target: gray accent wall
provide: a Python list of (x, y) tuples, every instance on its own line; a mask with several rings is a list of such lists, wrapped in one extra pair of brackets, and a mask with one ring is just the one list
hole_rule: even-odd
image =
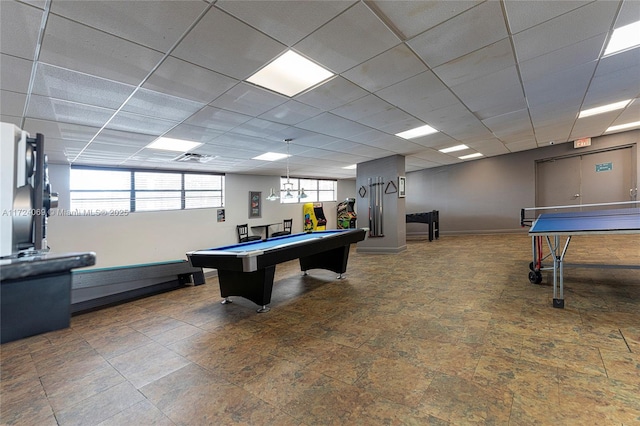
[[(535, 177), (536, 161), (580, 154), (629, 145), (633, 145), (632, 180), (637, 187), (637, 172), (640, 161), (637, 144), (640, 139), (640, 130), (626, 132), (593, 138), (591, 147), (575, 149), (572, 142), (499, 156), (469, 161), (451, 165), (407, 173), (406, 213), (417, 213), (435, 210), (440, 211), (440, 233), (464, 233), (524, 232), (519, 223), (520, 208), (535, 207)], [(408, 233), (418, 229), (420, 224), (407, 224)]]

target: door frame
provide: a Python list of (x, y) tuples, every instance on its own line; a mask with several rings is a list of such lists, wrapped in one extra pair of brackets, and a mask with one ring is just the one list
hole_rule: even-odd
[[(637, 143), (630, 143), (626, 144), (602, 148), (554, 156), (535, 160), (534, 177), (534, 198), (535, 204), (537, 207), (539, 198), (538, 193), (538, 164), (540, 163), (576, 157), (581, 157), (586, 155), (595, 154), (623, 149), (631, 148), (631, 154), (632, 158), (631, 165), (631, 183), (632, 187), (637, 188), (638, 184), (637, 175), (637, 161), (634, 159), (638, 158)], [(637, 191), (636, 193), (636, 202), (637, 200)]]

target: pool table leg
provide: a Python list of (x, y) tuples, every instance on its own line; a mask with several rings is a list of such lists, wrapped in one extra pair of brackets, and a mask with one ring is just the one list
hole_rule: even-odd
[(309, 256), (299, 258), (301, 270), (305, 272), (311, 269), (325, 269), (340, 274), (338, 278), (342, 279), (342, 274), (346, 272), (348, 260), (350, 245), (346, 245), (327, 251)]
[(223, 304), (231, 303), (230, 296), (239, 296), (249, 300), (262, 307), (258, 312), (269, 312), (267, 305), (271, 302), (271, 297), (275, 272), (275, 265), (251, 272), (229, 271), (228, 270), (218, 269), (218, 279), (220, 287), (221, 295), (224, 299)]

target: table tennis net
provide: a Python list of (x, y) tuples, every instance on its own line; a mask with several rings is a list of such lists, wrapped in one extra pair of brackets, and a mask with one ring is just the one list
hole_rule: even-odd
[(520, 216), (520, 223), (522, 227), (529, 226), (542, 215), (546, 218), (557, 218), (583, 220), (589, 218), (593, 218), (607, 216), (615, 217), (636, 216), (640, 215), (640, 201), (633, 201), (631, 202), (610, 203), (567, 206), (547, 206), (527, 208), (521, 209)]

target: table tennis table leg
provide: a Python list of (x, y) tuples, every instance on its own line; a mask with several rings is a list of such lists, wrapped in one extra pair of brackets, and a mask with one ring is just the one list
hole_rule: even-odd
[(560, 249), (560, 237), (557, 235), (554, 236), (554, 243), (552, 246), (549, 235), (546, 237), (549, 248), (554, 258), (553, 277), (553, 307), (558, 308), (564, 308), (564, 258), (571, 240), (571, 236), (568, 236), (561, 252)]

